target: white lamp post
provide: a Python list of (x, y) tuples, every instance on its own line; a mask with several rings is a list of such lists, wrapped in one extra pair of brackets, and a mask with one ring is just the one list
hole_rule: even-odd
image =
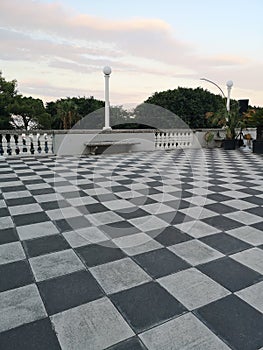
[(227, 101), (226, 106), (227, 112), (230, 112), (230, 97), (231, 89), (233, 85), (233, 81), (229, 80), (229, 82), (228, 80), (226, 84), (227, 88), (227, 93), (228, 91), (227, 97)]
[(103, 130), (111, 130), (110, 123), (110, 111), (109, 92), (109, 80), (111, 72), (112, 72), (111, 67), (107, 66), (106, 65), (103, 69), (103, 71), (105, 79), (105, 125), (103, 128)]

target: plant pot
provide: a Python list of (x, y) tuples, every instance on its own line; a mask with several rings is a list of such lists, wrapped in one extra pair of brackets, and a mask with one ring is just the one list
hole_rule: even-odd
[(253, 140), (253, 150), (252, 148), (253, 153), (262, 154), (263, 154), (263, 140)]
[(227, 139), (223, 140), (223, 146), (224, 150), (235, 150), (236, 146), (236, 140), (234, 139)]

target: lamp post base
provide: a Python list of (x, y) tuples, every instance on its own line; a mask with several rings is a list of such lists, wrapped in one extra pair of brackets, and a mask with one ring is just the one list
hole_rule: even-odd
[(112, 129), (109, 125), (109, 127), (104, 126), (102, 130), (107, 130), (105, 131), (109, 130), (113, 130)]

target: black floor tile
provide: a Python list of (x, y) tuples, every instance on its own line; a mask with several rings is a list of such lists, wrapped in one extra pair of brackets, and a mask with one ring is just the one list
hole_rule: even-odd
[(91, 197), (93, 198), (99, 202), (103, 202), (101, 203), (108, 201), (116, 200), (116, 198), (115, 194), (111, 193), (108, 193), (106, 194), (95, 195)]
[(6, 182), (4, 183), (8, 182), (19, 181), (19, 179), (16, 175), (16, 177), (6, 177), (2, 176), (3, 174), (1, 171), (0, 184), (3, 182)]
[(129, 201), (130, 203), (136, 205), (134, 206), (139, 206), (151, 204), (157, 203), (158, 202), (149, 197), (145, 196), (139, 196), (141, 197), (136, 197), (129, 199)]
[(102, 242), (99, 244), (93, 244), (77, 248), (76, 250), (79, 255), (86, 264), (89, 268), (90, 267), (106, 263), (112, 261), (118, 260), (126, 256), (122, 251), (121, 249), (114, 245), (111, 241), (106, 241), (108, 242)]
[(66, 181), (56, 181), (56, 179), (54, 179), (54, 182), (49, 182), (49, 185), (55, 188), (65, 186), (70, 186), (71, 184), (70, 182)]
[(64, 192), (62, 194), (65, 199), (71, 199), (75, 198), (84, 197), (88, 195), (83, 191), (81, 189), (80, 191), (76, 191)]
[(54, 222), (57, 227), (61, 233), (62, 233), (66, 231), (72, 231), (72, 227), (71, 227), (66, 219), (61, 219), (59, 220), (55, 220)]
[(220, 193), (211, 193), (213, 194), (209, 194), (208, 193), (207, 198), (213, 200), (217, 202), (222, 202), (227, 200), (231, 200), (232, 198), (228, 196), (224, 195)]
[(227, 231), (233, 229), (243, 226), (243, 224), (235, 220), (226, 217), (224, 216), (219, 215), (211, 217), (203, 219), (202, 220), (202, 221), (218, 229), (223, 231)]
[(183, 260), (167, 249), (163, 248), (161, 249), (155, 250), (134, 256), (133, 259), (150, 275), (154, 278), (158, 278), (192, 267), (188, 263)]
[(247, 249), (251, 248), (252, 246), (247, 243), (229, 235), (225, 233), (222, 232), (220, 233), (204, 237), (199, 240), (202, 241), (206, 244), (216, 249), (222, 253), (226, 255), (234, 254), (234, 253)]
[(44, 211), (58, 209), (68, 207), (71, 205), (66, 201), (64, 200), (54, 200), (56, 201), (51, 201), (40, 203), (40, 205)]
[(111, 239), (113, 239), (124, 236), (133, 234), (138, 233), (140, 232), (138, 228), (137, 228), (127, 221), (123, 220), (124, 221), (121, 221), (105, 225), (101, 226), (99, 226), (99, 229), (106, 233)]
[(155, 188), (156, 186), (158, 190), (162, 191), (162, 186), (164, 185), (163, 182), (159, 181), (149, 181), (148, 183), (147, 181), (147, 186)]
[(23, 260), (24, 261), (20, 261), (2, 265), (0, 265), (0, 292), (11, 289), (20, 287), (34, 282), (33, 275), (30, 267), (27, 261)]
[(251, 196), (241, 199), (244, 200), (252, 204), (259, 205), (261, 205), (262, 207), (263, 203), (263, 198), (262, 198), (255, 196)]
[(193, 193), (190, 192), (186, 190), (183, 190), (180, 194), (180, 198), (189, 198), (193, 197)]
[(89, 227), (91, 226), (91, 224), (88, 219), (87, 219), (83, 216), (79, 216), (75, 217), (67, 218), (66, 220), (70, 226), (73, 230), (78, 229)]
[(3, 207), (5, 208), (0, 208), (0, 218), (3, 217), (10, 216), (10, 214), (8, 208), (7, 208)]
[(130, 191), (130, 188), (125, 186), (117, 185), (116, 186), (112, 186), (111, 189), (112, 192), (114, 193), (119, 192), (123, 192)]
[(207, 205), (203, 206), (207, 209), (215, 212), (219, 214), (225, 214), (230, 213), (238, 210), (234, 208), (224, 204), (220, 202), (218, 203), (214, 203)]
[(136, 332), (140, 332), (159, 324), (186, 311), (184, 307), (163, 288), (157, 282), (150, 282), (109, 296), (124, 317), (134, 330)]
[(33, 196), (47, 194), (55, 193), (56, 192), (55, 189), (54, 190), (51, 186), (50, 188), (44, 188), (40, 189), (30, 190), (30, 192)]
[(132, 337), (122, 342), (112, 346), (104, 350), (147, 350), (146, 348), (140, 340), (136, 337)]
[(239, 191), (249, 195), (254, 196), (261, 195), (263, 191), (256, 190), (252, 188), (249, 187), (249, 188), (240, 189)]
[(209, 304), (195, 311), (197, 315), (212, 331), (229, 344), (232, 349), (245, 350), (255, 350), (260, 349), (263, 345), (263, 315), (233, 294)]
[(179, 243), (187, 241), (193, 239), (192, 237), (176, 228), (172, 226), (167, 226), (159, 235), (160, 230), (154, 230), (146, 233), (149, 235), (164, 246), (170, 246)]
[(256, 228), (258, 230), (262, 231), (263, 233), (263, 219), (262, 221), (251, 225), (249, 226)]
[[(193, 218), (186, 215), (179, 211), (177, 211), (174, 216), (174, 218), (169, 222), (173, 225), (182, 224), (180, 223), (188, 222), (194, 220)], [(162, 217), (165, 218), (165, 214), (167, 214), (167, 213), (164, 214), (162, 214)], [(161, 217), (161, 216), (160, 214), (159, 217)], [(168, 213), (168, 215), (169, 214), (171, 213)]]
[(37, 203), (33, 196), (27, 196), (29, 197), (16, 198), (8, 199), (6, 200), (6, 204), (9, 206), (16, 206), (30, 204)]
[(23, 185), (18, 185), (20, 186), (7, 186), (1, 187), (2, 192), (13, 192), (26, 191), (27, 189), (27, 187)]
[[(135, 191), (145, 196), (153, 195), (158, 194), (163, 192), (159, 190), (154, 188), (148, 187), (148, 188), (136, 190), (138, 191)], [(147, 185), (147, 184), (148, 183), (144, 184)]]
[(45, 181), (41, 179), (30, 179), (30, 178), (26, 180), (22, 180), (25, 185), (39, 184), (44, 183), (45, 183)]
[(45, 318), (31, 323), (25, 324), (21, 326), (2, 333), (0, 333), (0, 349), (7, 350), (61, 350), (59, 343), (51, 324), (49, 319)]
[(211, 185), (213, 186), (209, 186), (206, 188), (210, 191), (212, 191), (218, 193), (227, 191), (229, 189), (222, 187), (224, 186), (215, 185)]
[(262, 275), (238, 262), (228, 257), (223, 257), (225, 258), (215, 260), (199, 266), (197, 267), (200, 271), (204, 273), (219, 283), (232, 292), (236, 292), (237, 291), (245, 288), (261, 280), (262, 280)]
[(191, 205), (189, 201), (186, 201), (182, 199), (178, 198), (176, 201), (176, 199), (171, 201), (165, 202), (165, 205), (169, 206), (174, 209), (177, 210), (189, 208)]
[(255, 183), (248, 181), (239, 181), (241, 182), (236, 182), (237, 185), (245, 187), (255, 187)]
[(96, 188), (96, 185), (93, 183), (89, 183), (91, 184), (80, 184), (77, 186), (83, 190), (92, 189)]
[(88, 214), (99, 213), (109, 211), (109, 209), (107, 207), (100, 203), (95, 203), (97, 204), (91, 204), (83, 206), (82, 205), (83, 214), (87, 215)]
[(16, 215), (12, 217), (15, 224), (18, 226), (28, 225), (41, 222), (48, 221), (50, 220), (46, 213), (44, 212), (34, 212), (36, 213), (24, 214)]
[(221, 185), (225, 184), (225, 181), (220, 180), (216, 179), (209, 179), (208, 182), (208, 186), (209, 184), (216, 185)]
[(47, 236), (46, 236), (34, 239), (23, 241), (24, 246), (30, 258), (36, 256), (42, 255), (50, 253), (67, 249), (71, 248), (70, 247), (66, 240), (64, 239), (62, 235), (49, 235)]
[(193, 188), (194, 187), (193, 184), (187, 183), (182, 183), (180, 187), (181, 187), (181, 190), (188, 190)]
[(50, 315), (69, 309), (91, 301), (103, 296), (103, 293), (94, 277), (93, 277), (89, 271), (83, 270), (56, 278), (43, 281), (38, 283), (39, 290), (42, 297), (44, 301), (45, 306), (48, 313)]
[(142, 209), (140, 208), (137, 209), (130, 212), (127, 212), (127, 209), (122, 211), (123, 210), (118, 210), (118, 215), (122, 217), (127, 220), (131, 219), (145, 216), (149, 216), (150, 214)]
[(258, 216), (263, 218), (263, 206), (258, 206), (253, 208), (252, 208), (245, 210), (245, 211)]
[(18, 236), (15, 228), (6, 228), (8, 229), (4, 229), (0, 230), (0, 245), (3, 244), (14, 242), (19, 240), (19, 238)]

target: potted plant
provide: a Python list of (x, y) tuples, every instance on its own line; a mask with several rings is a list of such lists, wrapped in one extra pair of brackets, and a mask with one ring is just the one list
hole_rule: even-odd
[(214, 133), (210, 131), (207, 131), (204, 136), (205, 141), (206, 143), (206, 147), (208, 148), (210, 143), (213, 141), (214, 137)]
[(222, 127), (225, 131), (225, 137), (223, 140), (222, 144), (225, 150), (231, 150), (236, 148), (236, 143), (237, 145), (236, 139), (237, 133), (236, 135), (236, 130), (243, 127), (243, 118), (241, 114), (240, 116), (239, 108), (238, 104), (233, 104), (235, 105), (231, 106), (230, 111), (227, 111), (225, 108), (221, 111), (215, 113), (211, 113), (209, 114), (212, 118), (213, 123), (217, 124), (217, 125)]
[(263, 154), (263, 109), (261, 108), (254, 108), (256, 109), (251, 109), (246, 113), (245, 113), (244, 117), (246, 124), (246, 126), (252, 127), (256, 127), (257, 129), (257, 133), (256, 140), (253, 140), (253, 148), (252, 146), (253, 153), (258, 153)]

